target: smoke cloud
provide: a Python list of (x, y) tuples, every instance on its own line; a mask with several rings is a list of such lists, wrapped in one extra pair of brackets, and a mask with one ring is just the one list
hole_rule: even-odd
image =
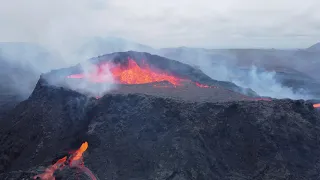
[[(1, 61), (6, 61), (13, 67), (18, 67), (16, 71), (9, 74), (13, 90), (17, 92), (22, 98), (26, 98), (32, 91), (41, 73), (46, 73), (52, 70), (71, 66), (79, 64), (85, 75), (85, 80), (77, 83), (66, 83), (67, 87), (85, 93), (95, 96), (101, 95), (115, 87), (110, 85), (98, 86), (94, 86), (87, 80), (88, 76), (96, 70), (94, 65), (89, 63), (88, 59), (97, 55), (92, 49), (88, 48), (79, 54), (80, 47), (90, 38), (94, 35), (99, 35), (98, 31), (105, 26), (97, 24), (97, 13), (99, 13), (99, 8), (105, 4), (100, 1), (84, 0), (80, 0), (76, 2), (69, 0), (45, 1), (47, 2), (37, 0), (23, 1), (12, 0), (14, 1), (5, 1), (1, 2), (0, 13), (0, 23), (2, 26), (0, 33), (0, 49)], [(52, 85), (63, 84), (62, 79), (47, 79)], [(109, 78), (111, 83), (113, 79), (105, 70), (106, 74), (104, 78)]]
[(99, 71), (100, 72), (98, 77), (97, 77), (96, 81), (106, 82), (108, 83), (95, 83), (91, 81), (93, 75), (97, 74), (98, 70), (97, 71), (97, 66), (93, 64), (88, 61), (81, 63), (81, 65), (83, 72), (84, 78), (79, 80), (80, 81), (67, 81), (67, 84), (69, 88), (91, 96), (100, 97), (102, 97), (106, 93), (111, 90), (116, 88), (116, 85), (111, 72), (110, 73), (110, 69), (109, 65), (105, 64), (106, 65), (101, 65)]
[[(243, 67), (239, 66), (239, 64), (245, 64), (246, 58), (241, 59), (232, 53), (227, 50), (210, 50), (200, 49), (184, 48), (180, 48), (178, 53), (173, 54), (164, 51), (159, 54), (165, 55), (169, 55), (170, 58), (175, 59), (179, 61), (193, 66), (201, 70), (213, 79), (223, 81), (227, 81), (232, 82), (238, 86), (251, 89), (260, 95), (260, 96), (264, 96), (276, 98), (305, 99), (309, 99), (314, 98), (304, 89), (294, 89), (283, 85), (277, 77), (275, 71), (268, 71), (249, 64), (256, 63), (258, 66), (265, 62), (257, 60), (249, 63)], [(291, 66), (288, 63), (287, 66)]]
[[(291, 88), (283, 86), (280, 82), (278, 82), (275, 76), (276, 74), (277, 73), (273, 71), (271, 72), (264, 71), (260, 72), (258, 71), (256, 66), (252, 66), (249, 71), (249, 72), (239, 78), (234, 78), (230, 79), (231, 81), (240, 86), (250, 88), (262, 96), (266, 96), (281, 99), (281, 98), (300, 99), (308, 99), (312, 97), (309, 95), (302, 89), (298, 91), (295, 91)], [(238, 73), (233, 76), (240, 77)]]
[(96, 36), (116, 36), (157, 47), (172, 47), (181, 46), (215, 48), (302, 48), (315, 44), (320, 35), (319, 28), (319, 12), (317, 8), (320, 4), (318, 0), (295, 1), (289, 0), (272, 0), (266, 1), (258, 0), (226, 0), (222, 2), (218, 0), (200, 0), (196, 1), (186, 0), (161, 0), (79, 0), (75, 2), (71, 0), (44, 1), (38, 0), (0, 0), (1, 5), (0, 10), (0, 40), (4, 42), (13, 41), (42, 43), (46, 42), (58, 48), (74, 42), (75, 37)]
[[(38, 0), (0, 0), (0, 42), (7, 42), (0, 44), (0, 59), (17, 65), (25, 71), (31, 71), (28, 75), (24, 72), (20, 75), (9, 74), (15, 89), (24, 97), (31, 92), (39, 75), (54, 69), (71, 66), (79, 63), (86, 74), (92, 71), (93, 67), (87, 64), (86, 60), (95, 56), (110, 52), (128, 50), (139, 50), (164, 55), (162, 51), (138, 44), (125, 42), (118, 39), (113, 39), (110, 45), (104, 44), (105, 39), (98, 39), (102, 37), (111, 36), (120, 37), (156, 47), (191, 46), (228, 48), (233, 47), (279, 47), (283, 48), (306, 47), (314, 43), (315, 39), (320, 37), (318, 29), (319, 25), (319, 12), (317, 8), (320, 3), (316, 0), (310, 0), (304, 2), (285, 0), (271, 0), (267, 2), (260, 3), (255, 0), (245, 0), (240, 2), (236, 0), (219, 1), (215, 0), (204, 0), (196, 1), (178, 0), (173, 2), (169, 0), (158, 1), (152, 0), (137, 0), (133, 1), (125, 0), (80, 0), (76, 1), (68, 0), (43, 1)], [(234, 64), (222, 60), (212, 65), (212, 59), (204, 53), (197, 53), (197, 57), (188, 62), (183, 57), (176, 60), (199, 66), (202, 70), (213, 78), (219, 80), (228, 80), (240, 85), (249, 87), (263, 95), (276, 97), (304, 98), (303, 93), (281, 86), (272, 73), (256, 71), (254, 68), (245, 76), (233, 68)], [(90, 83), (85, 81), (81, 83), (69, 84), (75, 89), (81, 89), (92, 94), (102, 94), (114, 88), (112, 85), (92, 90)], [(94, 42), (95, 46), (89, 45), (95, 36)], [(110, 77), (107, 73), (105, 78)]]

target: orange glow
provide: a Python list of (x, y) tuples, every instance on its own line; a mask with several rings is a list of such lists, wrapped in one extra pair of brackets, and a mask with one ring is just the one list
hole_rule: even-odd
[[(111, 79), (107, 78), (101, 78), (104, 76), (110, 71), (114, 79), (118, 82), (122, 84), (143, 84), (155, 82), (167, 81), (174, 85), (180, 85), (181, 79), (163, 72), (154, 72), (147, 64), (143, 63), (142, 68), (132, 59), (129, 58), (127, 67), (117, 66), (115, 66), (110, 63), (105, 63), (98, 66), (95, 72), (88, 75), (87, 76), (88, 79), (93, 82), (111, 82)], [(75, 74), (68, 76), (68, 78), (80, 79), (85, 78), (85, 74)]]
[(174, 85), (180, 85), (181, 79), (173, 76), (166, 73), (160, 72), (155, 72), (150, 69), (148, 65), (144, 63), (143, 66), (145, 67), (141, 68), (134, 60), (130, 59), (128, 61), (128, 67), (126, 68), (118, 68), (120, 67), (111, 68), (111, 71), (115, 79), (122, 83), (123, 84), (143, 84), (155, 82), (167, 81)]
[(88, 147), (88, 143), (86, 142), (84, 142), (81, 146), (74, 154), (72, 160), (73, 161), (80, 160), (78, 159), (82, 158), (83, 153), (86, 151)]
[(66, 156), (62, 158), (57, 161), (54, 165), (54, 166), (58, 167), (57, 166), (66, 162), (67, 158), (67, 156)]
[(196, 86), (203, 88), (210, 88), (210, 86), (201, 84), (197, 82), (196, 83), (195, 82)]
[(320, 108), (320, 103), (318, 104), (313, 104), (313, 107), (316, 108)]
[[(85, 75), (86, 74), (75, 74), (67, 76), (67, 78), (78, 79), (82, 79), (87, 78), (89, 81), (97, 83), (110, 83), (114, 81), (121, 84), (143, 84), (166, 81), (173, 85), (173, 87), (182, 86), (182, 82), (186, 82), (191, 80), (184, 79), (174, 76), (162, 71), (158, 70), (151, 69), (147, 63), (143, 62), (140, 66), (132, 59), (128, 57), (128, 62), (127, 66), (113, 64), (109, 62), (101, 64), (97, 66), (95, 72), (90, 73)], [(203, 88), (208, 88), (212, 86), (206, 85), (196, 82), (196, 86)], [(155, 87), (162, 88), (169, 88), (170, 86), (153, 85)], [(112, 76), (107, 77), (110, 73)]]
[(55, 180), (54, 173), (56, 170), (66, 168), (64, 167), (76, 168), (84, 173), (88, 176), (89, 176), (91, 180), (97, 180), (93, 173), (86, 167), (84, 166), (83, 157), (83, 153), (87, 150), (88, 146), (88, 142), (83, 142), (79, 149), (73, 152), (69, 158), (68, 159), (66, 155), (65, 157), (60, 159), (53, 165), (47, 168), (44, 173), (34, 176), (34, 179), (40, 178), (42, 180)]
[(35, 179), (40, 178), (42, 180), (55, 180), (54, 173), (55, 171), (64, 167), (64, 163), (66, 162), (67, 158), (66, 156), (60, 159), (54, 164), (50, 166), (46, 169), (44, 173), (37, 175), (33, 177)]

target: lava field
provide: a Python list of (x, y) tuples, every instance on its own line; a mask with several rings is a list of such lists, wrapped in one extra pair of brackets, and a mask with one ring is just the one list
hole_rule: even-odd
[[(200, 71), (182, 63), (146, 53), (126, 52), (110, 54), (91, 59), (95, 67), (93, 72), (85, 73), (80, 65), (64, 69), (56, 70), (41, 76), (34, 90), (28, 99), (20, 103), (0, 117), (0, 179), (6, 180), (33, 179), (51, 180), (84, 179), (140, 180), (144, 179), (171, 180), (207, 179), (214, 180), (299, 180), (320, 179), (320, 148), (319, 144), (320, 130), (320, 105), (312, 101), (281, 99), (274, 99), (259, 96), (251, 90), (239, 87), (232, 83), (213, 80)], [(76, 88), (72, 89), (70, 85), (80, 84), (85, 80), (95, 88), (109, 84), (115, 84), (107, 93), (87, 94)]]

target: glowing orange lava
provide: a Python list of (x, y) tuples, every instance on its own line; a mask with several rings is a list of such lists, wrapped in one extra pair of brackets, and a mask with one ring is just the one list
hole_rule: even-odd
[(84, 142), (80, 147), (80, 148), (72, 153), (71, 154), (69, 157), (66, 156), (60, 159), (54, 164), (50, 166), (46, 169), (44, 173), (35, 176), (32, 178), (36, 179), (38, 178), (42, 180), (55, 180), (54, 173), (55, 171), (59, 169), (61, 170), (66, 167), (73, 168), (75, 168), (81, 171), (91, 178), (91, 180), (97, 180), (97, 179), (94, 175), (88, 168), (84, 166), (83, 157), (83, 153), (87, 150), (88, 146), (88, 142)]
[(73, 155), (71, 159), (71, 161), (75, 161), (80, 159), (81, 158), (82, 158), (83, 153), (87, 150), (88, 146), (88, 143), (86, 142), (85, 141), (77, 151), (75, 151), (75, 153)]
[[(118, 82), (122, 84), (143, 84), (155, 82), (167, 81), (176, 86), (180, 85), (181, 81), (183, 81), (183, 79), (174, 76), (167, 73), (161, 72), (156, 72), (152, 70), (151, 69), (146, 63), (143, 63), (141, 68), (133, 59), (128, 58), (128, 64), (126, 67), (118, 66), (120, 65), (115, 66), (109, 63), (106, 63), (98, 66), (95, 72), (88, 75), (87, 76), (88, 79), (93, 82), (110, 82), (110, 79), (100, 77), (108, 73), (109, 70), (112, 74), (113, 78)], [(69, 76), (68, 77), (68, 78), (72, 78), (79, 79), (85, 78), (85, 74), (74, 74)]]
[(313, 107), (316, 108), (320, 108), (320, 103), (316, 104), (313, 104)]
[(181, 81), (181, 79), (163, 72), (155, 72), (150, 69), (148, 65), (144, 63), (143, 66), (145, 67), (141, 68), (140, 68), (134, 60), (130, 59), (128, 61), (128, 67), (124, 69), (120, 68), (112, 68), (111, 71), (114, 77), (120, 82), (124, 84), (143, 84), (155, 82), (167, 81), (174, 85), (180, 85)]
[(196, 86), (203, 88), (210, 88), (210, 86), (198, 83), (199, 82), (194, 83), (196, 84)]
[(38, 178), (42, 180), (55, 180), (54, 173), (56, 170), (61, 169), (66, 165), (64, 163), (66, 162), (67, 158), (66, 156), (60, 159), (54, 164), (50, 166), (46, 169), (44, 173), (34, 176), (34, 179), (37, 179)]
[[(97, 83), (106, 83), (104, 82), (111, 83), (114, 79), (117, 83), (124, 84), (145, 84), (150, 83), (167, 81), (173, 85), (172, 87), (182, 86), (182, 82), (191, 82), (190, 80), (177, 77), (161, 71), (152, 69), (144, 62), (140, 66), (132, 59), (128, 57), (128, 62), (127, 66), (116, 65), (111, 63), (104, 63), (97, 66), (95, 71), (86, 75), (82, 74), (74, 74), (67, 77), (69, 78), (76, 79), (80, 79), (87, 78), (89, 81)], [(208, 88), (213, 87), (196, 82), (195, 85), (201, 88)], [(154, 87), (163, 88), (170, 88), (170, 86), (164, 85), (153, 85)], [(112, 77), (108, 76), (111, 72)]]

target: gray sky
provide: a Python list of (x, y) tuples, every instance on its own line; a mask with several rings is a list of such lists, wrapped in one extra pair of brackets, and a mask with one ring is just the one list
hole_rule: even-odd
[(0, 0), (0, 41), (19, 41), (38, 42), (53, 46), (72, 45), (82, 38), (89, 36), (117, 36), (156, 47), (163, 47), (186, 46), (214, 48), (237, 47), (243, 48), (248, 47), (282, 48), (307, 47), (320, 41), (320, 0), (206, 0), (50, 0)]

